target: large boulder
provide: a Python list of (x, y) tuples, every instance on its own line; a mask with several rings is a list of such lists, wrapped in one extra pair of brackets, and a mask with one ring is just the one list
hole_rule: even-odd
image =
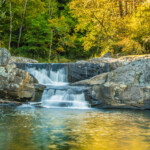
[(99, 75), (88, 80), (81, 81), (76, 83), (76, 85), (89, 85), (89, 90), (85, 91), (87, 99), (90, 101), (93, 106), (109, 108), (131, 108), (146, 109), (150, 109), (150, 59), (141, 59), (134, 61), (127, 65), (120, 67), (115, 70), (111, 72)]
[(4, 48), (0, 48), (0, 66), (6, 66), (8, 63), (11, 56), (11, 54), (7, 51), (8, 50)]
[[(40, 93), (42, 97), (42, 93), (45, 87), (43, 86), (38, 87), (36, 83), (35, 85), (33, 77), (31, 77), (29, 73), (23, 70), (16, 68), (16, 65), (14, 64), (9, 64), (5, 67), (0, 67), (0, 98), (5, 99), (11, 99), (21, 101), (28, 101), (35, 100), (38, 94)], [(38, 96), (39, 98), (39, 95)]]

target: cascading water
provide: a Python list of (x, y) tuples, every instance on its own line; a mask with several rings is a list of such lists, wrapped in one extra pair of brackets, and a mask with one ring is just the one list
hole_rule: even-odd
[(65, 64), (59, 65), (61, 64), (56, 65), (58, 64), (50, 64), (50, 66), (42, 64), (41, 67), (39, 64), (39, 66), (35, 64), (31, 64), (28, 66), (26, 66), (26, 70), (38, 80), (40, 84), (49, 85), (64, 85), (68, 83), (68, 69), (66, 65)]
[(46, 89), (44, 91), (41, 102), (41, 106), (49, 108), (56, 108), (61, 107), (70, 108), (87, 109), (89, 104), (85, 101), (85, 97), (83, 92), (83, 88), (81, 87), (69, 86), (68, 79), (68, 68), (66, 64), (42, 64), (31, 64), (27, 66), (26, 65), (26, 70), (39, 81), (40, 84), (46, 85)]

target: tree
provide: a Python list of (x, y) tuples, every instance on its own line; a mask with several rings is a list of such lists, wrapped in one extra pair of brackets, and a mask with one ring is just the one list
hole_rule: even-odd
[(2, 29), (2, 21), (5, 17), (5, 11), (1, 9), (3, 5), (5, 2), (5, 0), (0, 0), (0, 48), (2, 44), (2, 40), (1, 33), (3, 32)]
[(11, 0), (10, 2), (10, 31), (9, 44), (8, 48), (10, 51), (11, 46), (12, 34), (12, 19), (13, 19), (12, 15), (12, 11)]
[(120, 17), (123, 17), (123, 9), (122, 0), (119, 0), (119, 5)]
[(21, 22), (19, 30), (18, 44), (18, 49), (20, 45), (20, 42), (22, 34), (22, 30), (25, 16), (27, 3), (28, 3), (28, 0), (25, 0), (24, 3), (21, 17)]

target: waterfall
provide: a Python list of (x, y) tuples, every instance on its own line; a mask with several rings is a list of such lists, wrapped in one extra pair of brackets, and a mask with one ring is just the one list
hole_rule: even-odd
[(63, 85), (68, 84), (68, 69), (66, 65), (65, 64), (59, 65), (61, 64), (48, 64), (50, 65), (46, 64), (45, 65), (43, 64), (31, 64), (26, 66), (26, 71), (27, 71), (39, 81), (39, 84), (48, 85)]
[(43, 107), (50, 108), (59, 108), (61, 107), (68, 108), (83, 109), (87, 109), (89, 105), (87, 101), (86, 103), (85, 96), (83, 91), (83, 87), (71, 86), (69, 86), (68, 79), (68, 66), (65, 64), (30, 64), (26, 66), (26, 69), (32, 76), (38, 80), (40, 84), (46, 85), (46, 89), (44, 90), (41, 102), (41, 106)]
[(74, 88), (67, 86), (69, 87), (65, 87), (65, 89), (60, 89), (56, 87), (54, 88), (56, 89), (45, 89), (44, 94), (43, 92), (42, 102), (42, 106), (49, 108), (64, 107), (85, 109), (86, 108), (88, 108), (88, 104), (85, 100), (85, 97), (83, 91), (82, 93), (82, 89), (79, 90), (79, 87), (74, 87)]

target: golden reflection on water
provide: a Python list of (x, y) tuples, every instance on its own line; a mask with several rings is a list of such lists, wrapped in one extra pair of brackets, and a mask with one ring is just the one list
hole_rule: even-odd
[[(22, 110), (15, 112), (13, 117), (8, 115), (3, 121), (5, 122), (8, 129), (7, 131), (7, 140), (5, 144), (7, 145), (7, 150), (150, 150), (150, 112), (146, 113), (141, 111), (142, 112), (130, 111), (101, 111), (91, 110), (87, 111), (73, 110), (48, 110), (38, 109), (33, 111), (29, 110), (22, 112)], [(1, 127), (0, 132), (2, 132)]]

